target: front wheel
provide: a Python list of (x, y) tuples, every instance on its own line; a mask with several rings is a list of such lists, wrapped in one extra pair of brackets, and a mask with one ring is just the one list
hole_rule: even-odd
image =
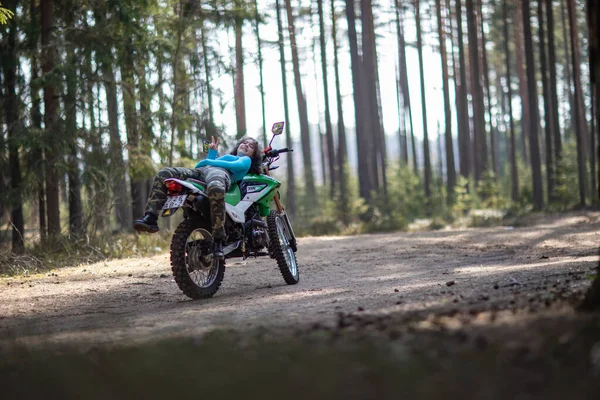
[(299, 283), (299, 271), (294, 251), (286, 234), (285, 221), (279, 216), (275, 210), (272, 210), (267, 218), (267, 222), (269, 231), (270, 249), (277, 263), (285, 282), (290, 285)]
[(208, 224), (193, 223), (190, 219), (185, 219), (177, 228), (173, 236), (171, 244), (171, 266), (175, 281), (184, 294), (193, 299), (210, 298), (218, 291), (224, 276), (225, 266), (225, 260), (213, 259), (212, 249), (213, 245), (213, 239)]

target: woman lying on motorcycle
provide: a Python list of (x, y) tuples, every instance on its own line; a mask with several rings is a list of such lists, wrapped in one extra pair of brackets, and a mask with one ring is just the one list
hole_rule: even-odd
[(186, 179), (191, 178), (206, 182), (207, 192), (210, 203), (212, 233), (214, 240), (213, 255), (217, 258), (223, 258), (222, 242), (225, 237), (225, 230), (224, 223), (226, 214), (225, 201), (225, 194), (229, 189), (231, 184), (239, 181), (248, 173), (261, 174), (262, 152), (260, 144), (254, 139), (250, 137), (240, 139), (231, 153), (217, 158), (219, 138), (211, 137), (207, 158), (197, 163), (195, 168), (169, 167), (161, 169), (155, 177), (150, 195), (147, 203), (145, 215), (133, 224), (136, 231), (154, 233), (160, 231), (157, 222), (159, 214), (168, 197), (167, 189), (164, 182), (166, 178)]

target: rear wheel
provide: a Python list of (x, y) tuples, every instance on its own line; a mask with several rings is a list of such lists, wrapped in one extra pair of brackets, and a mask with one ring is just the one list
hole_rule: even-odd
[(269, 231), (270, 247), (273, 256), (276, 260), (281, 273), (286, 283), (291, 285), (299, 283), (299, 271), (294, 251), (290, 243), (290, 239), (286, 236), (285, 221), (279, 216), (278, 216), (276, 211), (273, 209), (267, 218), (267, 222)]
[(175, 281), (184, 294), (193, 299), (210, 298), (217, 292), (223, 279), (225, 270), (225, 260), (214, 259), (212, 254), (213, 240), (208, 224), (193, 222), (189, 219), (185, 219), (176, 229), (171, 244), (171, 266)]

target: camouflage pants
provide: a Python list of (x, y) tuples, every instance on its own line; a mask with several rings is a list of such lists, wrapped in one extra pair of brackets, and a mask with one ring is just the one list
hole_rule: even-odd
[(213, 237), (217, 239), (223, 239), (226, 235), (224, 225), (226, 213), (224, 197), (231, 184), (231, 177), (229, 172), (221, 168), (209, 166), (195, 169), (176, 167), (169, 167), (161, 169), (155, 177), (152, 187), (151, 193), (146, 206), (146, 211), (158, 215), (167, 199), (168, 195), (164, 180), (170, 178), (174, 178), (183, 180), (191, 178), (200, 180), (206, 182), (206, 190), (210, 203), (212, 231)]

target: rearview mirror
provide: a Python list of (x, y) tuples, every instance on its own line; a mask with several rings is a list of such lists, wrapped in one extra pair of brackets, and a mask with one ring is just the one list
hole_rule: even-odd
[(284, 122), (278, 122), (274, 124), (273, 125), (271, 130), (274, 135), (278, 135), (282, 134), (284, 126)]

